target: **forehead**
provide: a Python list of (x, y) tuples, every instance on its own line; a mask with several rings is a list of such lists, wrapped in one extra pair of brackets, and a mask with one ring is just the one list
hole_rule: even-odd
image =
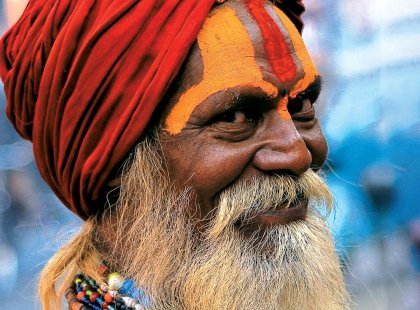
[(185, 66), (184, 77), (171, 105), (171, 110), (165, 122), (166, 128), (172, 134), (179, 133), (185, 125), (194, 109), (211, 95), (240, 86), (258, 88), (270, 97), (277, 97), (279, 91), (284, 89), (292, 96), (312, 82), (317, 74), (316, 70), (307, 52), (299, 33), (287, 16), (270, 2), (262, 0), (249, 0), (247, 1), (228, 1), (226, 5), (219, 6), (212, 10), (197, 37), (197, 45), (193, 48), (190, 58)]

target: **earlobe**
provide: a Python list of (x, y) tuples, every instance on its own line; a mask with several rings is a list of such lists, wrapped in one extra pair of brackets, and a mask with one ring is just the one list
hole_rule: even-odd
[(117, 177), (119, 178), (116, 178), (108, 182), (107, 185), (112, 188), (113, 188), (117, 187), (121, 185), (121, 177)]

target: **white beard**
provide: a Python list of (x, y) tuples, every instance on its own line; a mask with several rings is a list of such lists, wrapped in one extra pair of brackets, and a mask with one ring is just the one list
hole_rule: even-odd
[(347, 309), (348, 300), (339, 263), (334, 249), (334, 245), (324, 219), (313, 206), (309, 207), (307, 219), (266, 229), (255, 238), (244, 235), (233, 225), (240, 216), (251, 216), (280, 203), (291, 202), (302, 190), (312, 205), (330, 201), (330, 195), (324, 183), (314, 172), (310, 171), (301, 179), (299, 186), (291, 177), (267, 178), (232, 186), (222, 193), (216, 215), (204, 233), (198, 233), (193, 222), (187, 215), (186, 206), (190, 205), (190, 196), (187, 189), (184, 193), (178, 193), (172, 189), (155, 146), (146, 142), (139, 146), (133, 164), (123, 177), (120, 199), (116, 216), (117, 225), (113, 251), (109, 261), (125, 275), (130, 277), (151, 296), (153, 309), (218, 309)]
[(344, 309), (346, 302), (346, 293), (344, 288), (342, 276), (330, 235), (324, 221), (315, 213), (311, 212), (305, 221), (301, 221), (282, 226), (276, 226), (266, 231), (263, 240), (264, 245), (273, 245), (275, 248), (266, 253), (261, 249), (250, 248), (248, 240), (232, 229), (221, 236), (214, 243), (210, 242), (191, 268), (187, 276), (184, 300), (187, 309)]

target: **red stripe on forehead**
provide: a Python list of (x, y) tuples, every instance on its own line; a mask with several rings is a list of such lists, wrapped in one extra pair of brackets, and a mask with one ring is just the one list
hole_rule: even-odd
[(246, 5), (250, 13), (257, 23), (261, 31), (264, 42), (264, 46), (267, 57), (277, 77), (282, 83), (286, 83), (294, 79), (297, 73), (297, 69), (292, 57), (289, 47), (284, 36), (281, 32), (278, 26), (263, 6), (264, 0), (247, 0)]

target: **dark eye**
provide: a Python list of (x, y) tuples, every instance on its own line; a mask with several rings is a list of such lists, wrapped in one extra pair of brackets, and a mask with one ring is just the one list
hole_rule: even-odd
[(289, 112), (292, 116), (296, 114), (304, 114), (313, 111), (313, 103), (309, 100), (311, 99), (303, 99), (298, 96), (298, 97), (289, 101), (288, 106), (288, 110)]
[(233, 111), (228, 111), (217, 116), (213, 119), (213, 122), (218, 122), (235, 123), (239, 124), (242, 123), (253, 122), (257, 120), (257, 117), (251, 111), (241, 110), (231, 110)]

